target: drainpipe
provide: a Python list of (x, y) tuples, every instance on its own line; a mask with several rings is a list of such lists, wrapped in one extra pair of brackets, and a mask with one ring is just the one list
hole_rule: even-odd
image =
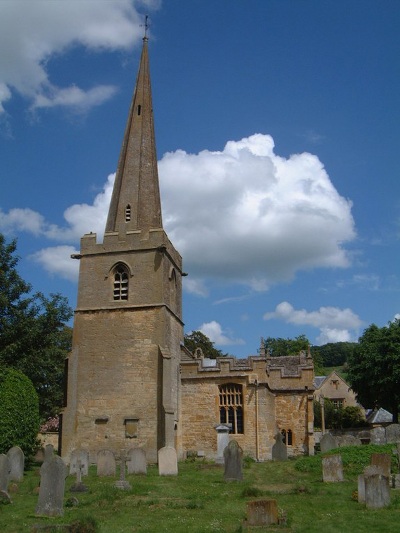
[(255, 419), (256, 431), (256, 460), (258, 463), (259, 459), (259, 435), (258, 414), (258, 383), (257, 378), (254, 383), (255, 387), (255, 413), (256, 421)]

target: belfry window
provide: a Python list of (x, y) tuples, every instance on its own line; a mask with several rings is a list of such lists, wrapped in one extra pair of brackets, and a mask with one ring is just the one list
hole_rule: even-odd
[(236, 434), (240, 434), (244, 433), (243, 408), (243, 398), (242, 385), (230, 383), (219, 386), (219, 401), (220, 423), (224, 424), (231, 423), (231, 433)]
[(113, 299), (118, 301), (121, 300), (128, 300), (128, 295), (129, 279), (127, 270), (125, 266), (120, 264), (116, 267), (114, 271), (113, 294)]
[(131, 220), (131, 208), (130, 204), (128, 204), (125, 209), (125, 221), (128, 222)]

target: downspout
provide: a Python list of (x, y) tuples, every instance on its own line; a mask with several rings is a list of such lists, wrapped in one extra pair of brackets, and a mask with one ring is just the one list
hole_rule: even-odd
[(255, 387), (255, 423), (256, 429), (255, 433), (256, 439), (256, 460), (258, 463), (259, 459), (259, 434), (258, 413), (258, 383), (257, 378), (254, 383)]

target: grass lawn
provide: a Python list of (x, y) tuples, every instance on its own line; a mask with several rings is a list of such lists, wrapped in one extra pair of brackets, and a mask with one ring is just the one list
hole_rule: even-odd
[[(74, 533), (114, 533), (135, 532), (158, 533), (164, 532), (183, 533), (262, 531), (317, 533), (400, 532), (400, 490), (391, 489), (391, 507), (378, 510), (368, 510), (352, 498), (357, 486), (357, 476), (369, 461), (371, 452), (391, 452), (391, 445), (383, 447), (367, 446), (340, 449), (344, 464), (345, 481), (340, 483), (322, 483), (321, 456), (286, 461), (258, 463), (246, 461), (243, 482), (224, 483), (223, 478), (223, 468), (201, 461), (179, 463), (178, 477), (160, 477), (155, 466), (148, 467), (148, 476), (126, 476), (132, 487), (131, 491), (123, 491), (112, 486), (118, 478), (97, 478), (94, 466), (83, 480), (89, 489), (87, 493), (72, 494), (68, 489), (75, 481), (75, 476), (69, 476), (66, 481), (64, 516), (59, 518), (36, 517), (35, 510), (38, 498), (36, 491), (39, 481), (38, 466), (27, 472), (17, 491), (11, 494), (13, 504), (0, 505), (0, 532), (30, 532), (35, 525), (50, 526), (75, 523)], [(261, 497), (276, 499), (281, 513), (287, 517), (287, 525), (245, 530), (241, 524), (246, 516), (246, 502)], [(79, 505), (71, 506), (71, 498), (77, 498)], [(94, 522), (98, 528), (90, 527)]]

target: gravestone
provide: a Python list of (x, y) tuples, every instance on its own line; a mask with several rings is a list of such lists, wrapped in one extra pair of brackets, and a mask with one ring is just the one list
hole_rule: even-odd
[(76, 474), (76, 482), (70, 487), (70, 491), (73, 492), (86, 492), (88, 491), (88, 487), (82, 483), (82, 474), (84, 467), (85, 466), (81, 465), (79, 458), (76, 462), (75, 466)]
[(97, 455), (97, 474), (99, 477), (114, 476), (116, 475), (116, 462), (114, 454), (111, 450), (105, 449), (99, 451)]
[(40, 469), (40, 473), (41, 479), (40, 483), (38, 503), (36, 509), (36, 515), (54, 516), (63, 516), (63, 504), (65, 485), (65, 479), (67, 476), (67, 468), (61, 457), (47, 453), (44, 461)]
[(120, 458), (120, 478), (119, 480), (115, 482), (114, 486), (117, 488), (124, 490), (129, 490), (132, 488), (131, 487), (130, 483), (126, 480), (125, 476), (126, 468), (126, 456), (125, 451), (121, 451)]
[(264, 499), (260, 500), (251, 501), (247, 502), (247, 517), (246, 526), (267, 526), (275, 524), (278, 524), (279, 519), (278, 516), (278, 510), (277, 501), (273, 499)]
[(320, 442), (320, 447), (321, 453), (325, 453), (329, 451), (338, 447), (338, 445), (336, 439), (333, 435), (329, 433), (326, 433), (321, 437)]
[(8, 487), (10, 479), (11, 467), (10, 461), (7, 455), (3, 454), (0, 454), (0, 491), (2, 491), (6, 493), (8, 493)]
[(361, 439), (349, 434), (350, 435), (343, 435), (338, 438), (338, 445), (339, 447), (352, 446), (361, 446)]
[(76, 449), (72, 451), (70, 460), (69, 473), (70, 475), (77, 474), (78, 468), (78, 461), (80, 464), (80, 470), (81, 476), (88, 476), (89, 466), (89, 451), (81, 449)]
[(390, 494), (389, 477), (382, 474), (380, 467), (371, 466), (366, 468), (364, 472), (365, 486), (365, 503), (367, 508), (372, 509), (376, 509), (386, 507), (390, 504)]
[(396, 443), (400, 442), (400, 424), (390, 424), (390, 425), (386, 427), (386, 437), (387, 443)]
[(174, 447), (167, 446), (162, 448), (158, 451), (158, 467), (160, 476), (173, 476), (178, 474), (177, 454)]
[(132, 448), (128, 451), (127, 458), (127, 466), (128, 474), (132, 474), (147, 475), (147, 465), (145, 451), (141, 448)]
[(370, 431), (370, 443), (373, 444), (382, 445), (387, 443), (386, 438), (386, 432), (384, 427), (379, 426), (379, 427), (372, 428)]
[(25, 460), (24, 454), (21, 448), (17, 446), (13, 446), (7, 453), (10, 463), (11, 470), (10, 475), (10, 481), (14, 481), (19, 482), (23, 480)]
[(339, 482), (343, 481), (343, 472), (342, 457), (339, 455), (334, 455), (326, 457), (322, 458), (323, 480), (325, 482)]
[(227, 446), (224, 451), (224, 481), (240, 481), (243, 479), (242, 468), (242, 462), (243, 452), (237, 441), (231, 440)]
[(220, 464), (224, 464), (224, 449), (228, 446), (229, 442), (229, 431), (231, 430), (232, 424), (219, 424), (214, 426), (216, 430), (217, 434), (217, 450), (216, 463)]
[(380, 469), (382, 474), (387, 477), (390, 477), (391, 471), (391, 455), (384, 453), (373, 453), (371, 456), (371, 466), (375, 466)]
[(364, 474), (362, 474), (358, 476), (358, 493), (357, 495), (358, 499), (358, 503), (365, 503), (365, 479)]
[(279, 431), (274, 437), (276, 442), (275, 443), (272, 447), (272, 460), (280, 461), (284, 461), (287, 460), (287, 448), (282, 439), (282, 435)]

